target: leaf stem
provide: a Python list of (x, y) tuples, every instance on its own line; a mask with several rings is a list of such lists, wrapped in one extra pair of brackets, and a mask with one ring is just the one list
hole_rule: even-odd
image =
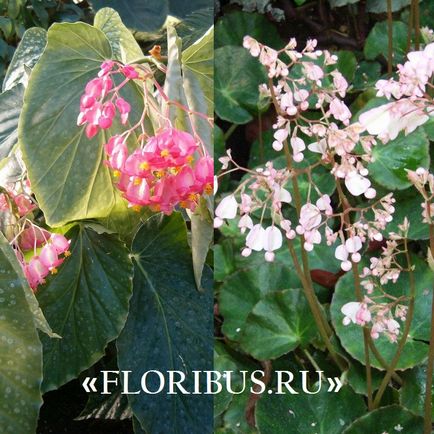
[(388, 368), (377, 393), (374, 400), (373, 405), (375, 409), (379, 406), (382, 397), (396, 367), (409, 334), (411, 324), (413, 317), (414, 311), (415, 289), (415, 284), (414, 273), (412, 267), (410, 255), (408, 249), (407, 240), (405, 237), (404, 243), (407, 266), (409, 274), (410, 298), (407, 315), (401, 340), (400, 340), (395, 354)]
[[(426, 382), (425, 395), (424, 406), (424, 434), (430, 434), (432, 427), (431, 415), (432, 411), (432, 382), (434, 359), (434, 294), (433, 296), (432, 304), (431, 321), (431, 335), (430, 340), (428, 362), (427, 361)], [(434, 222), (429, 225), (430, 243), (430, 247), (431, 253), (434, 257)], [(430, 203), (427, 204), (427, 209), (430, 209)]]
[(389, 78), (392, 74), (393, 56), (393, 28), (392, 5), (392, 0), (387, 0), (387, 12), (388, 34), (388, 49), (387, 70)]

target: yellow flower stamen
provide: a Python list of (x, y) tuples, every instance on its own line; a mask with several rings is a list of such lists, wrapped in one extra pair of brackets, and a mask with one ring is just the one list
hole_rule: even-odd
[(160, 154), (162, 158), (163, 157), (165, 158), (167, 157), (171, 154), (170, 153), (167, 149), (163, 149), (165, 150), (162, 150)]
[(142, 170), (148, 170), (149, 168), (150, 167), (148, 162), (142, 162), (141, 164), (140, 162), (139, 168)]

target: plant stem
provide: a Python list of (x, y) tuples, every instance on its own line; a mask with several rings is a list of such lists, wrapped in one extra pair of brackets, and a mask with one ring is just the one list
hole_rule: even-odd
[(393, 56), (393, 28), (392, 5), (392, 0), (387, 0), (387, 11), (388, 33), (388, 49), (387, 70), (389, 78), (392, 74)]
[[(432, 407), (432, 399), (431, 395), (433, 369), (434, 361), (434, 295), (433, 294), (432, 306), (431, 319), (431, 335), (430, 340), (428, 362), (427, 361), (426, 382), (425, 397), (424, 406), (424, 434), (430, 434), (432, 427), (431, 417)], [(430, 247), (431, 253), (434, 258), (434, 225), (432, 222), (429, 227), (430, 239)], [(427, 203), (427, 209), (431, 208), (430, 207), (430, 203)]]
[(224, 136), (223, 137), (225, 142), (226, 142), (236, 129), (239, 126), (236, 124), (232, 124), (224, 134)]
[(419, 0), (414, 0), (414, 19), (415, 39), (415, 49), (416, 51), (420, 49), (420, 15), (419, 4)]
[(258, 137), (259, 144), (260, 164), (264, 164), (264, 151), (263, 134), (262, 115), (260, 112), (258, 115), (258, 128), (259, 132)]
[(411, 46), (411, 40), (413, 28), (414, 14), (414, 0), (411, 0), (410, 10), (409, 15), (408, 29), (407, 40), (407, 46), (406, 50), (407, 54), (410, 50)]
[[(308, 256), (303, 246), (304, 242), (304, 237), (300, 236), (302, 263), (303, 261), (303, 268), (301, 267), (293, 245), (292, 240), (288, 240), (288, 245), (293, 262), (303, 287), (304, 293), (321, 336), (328, 351), (332, 359), (341, 370), (347, 369), (338, 357), (336, 352), (332, 345), (329, 337), (333, 332), (324, 315), (319, 302), (314, 291), (310, 274)], [(292, 178), (294, 201), (298, 217), (300, 216), (301, 204), (301, 197), (296, 174)], [(271, 97), (277, 114), (282, 115), (274, 90), (274, 84), (272, 79), (269, 79), (269, 85)], [(284, 142), (284, 150), (287, 162), (287, 167), (290, 172), (292, 171), (292, 156), (290, 152), (287, 139)]]
[(396, 352), (388, 368), (377, 393), (374, 400), (373, 405), (375, 409), (379, 406), (382, 397), (390, 380), (398, 362), (403, 348), (407, 340), (409, 334), (411, 323), (413, 318), (414, 310), (415, 288), (414, 271), (413, 273), (410, 256), (408, 249), (407, 239), (404, 239), (405, 252), (407, 263), (407, 268), (409, 271), (410, 297), (409, 305), (402, 338), (399, 342)]
[[(363, 326), (364, 353), (367, 385), (367, 389), (368, 407), (370, 411), (372, 408), (372, 374), (370, 361), (369, 344), (370, 335), (369, 330)], [(350, 205), (343, 191), (339, 180), (336, 178), (336, 184), (339, 197), (341, 202), (342, 208), (345, 213), (344, 216), (344, 223), (348, 228), (351, 224), (349, 214), (345, 212), (348, 208)], [(358, 264), (352, 261), (352, 270), (355, 289), (355, 294), (359, 303), (363, 302), (363, 297), (361, 288), (360, 279), (358, 268)]]

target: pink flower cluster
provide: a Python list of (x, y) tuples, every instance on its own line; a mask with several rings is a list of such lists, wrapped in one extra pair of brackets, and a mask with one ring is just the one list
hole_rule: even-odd
[(195, 161), (193, 157), (199, 146), (191, 134), (169, 127), (154, 136), (149, 138), (144, 146), (136, 149), (130, 154), (127, 147), (125, 135), (118, 135), (111, 137), (105, 147), (108, 158), (107, 165), (114, 170), (114, 175), (118, 180), (116, 185), (123, 193), (130, 206), (138, 209), (143, 206), (149, 206), (155, 210), (170, 214), (176, 205), (193, 210), (196, 208), (200, 195), (204, 194), (211, 194), (213, 190), (213, 160), (208, 156), (204, 156)]
[[(97, 77), (88, 82), (86, 86), (85, 91), (80, 100), (80, 112), (77, 121), (77, 126), (86, 125), (86, 134), (89, 139), (98, 133), (99, 129), (107, 129), (111, 127), (117, 112), (119, 112), (122, 125), (127, 124), (129, 112), (131, 108), (129, 103), (119, 96), (119, 91), (129, 80), (138, 78), (138, 74), (134, 67), (129, 65), (124, 66), (111, 60), (107, 60), (101, 65), (101, 69)], [(124, 78), (123, 82), (116, 86), (111, 76), (115, 74), (121, 74)]]
[(424, 50), (411, 52), (407, 56), (408, 60), (402, 65), (398, 65), (398, 79), (380, 80), (376, 83), (377, 96), (384, 96), (390, 100), (393, 96), (395, 100), (389, 103), (370, 110), (361, 115), (359, 121), (370, 134), (377, 136), (383, 143), (396, 138), (400, 131), (404, 131), (407, 135), (429, 120), (430, 116), (434, 115), (434, 107), (432, 99), (426, 88), (434, 88), (430, 81), (434, 73), (434, 42), (426, 46)]
[(40, 285), (45, 283), (45, 279), (48, 274), (56, 274), (58, 270), (57, 269), (63, 262), (65, 257), (70, 256), (69, 247), (71, 241), (66, 239), (62, 234), (52, 234), (50, 238), (42, 248), (39, 254), (32, 257), (28, 263), (21, 257), (21, 261), (24, 272), (30, 286), (34, 291)]

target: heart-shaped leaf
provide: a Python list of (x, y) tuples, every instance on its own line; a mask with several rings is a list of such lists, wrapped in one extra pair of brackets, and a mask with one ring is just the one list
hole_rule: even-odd
[[(296, 396), (288, 393), (283, 395), (277, 394), (264, 394), (258, 402), (256, 410), (256, 421), (260, 434), (286, 434), (290, 433), (305, 434), (339, 434), (355, 419), (365, 413), (366, 409), (362, 396), (356, 394), (346, 385), (336, 393), (327, 393), (328, 383), (322, 383), (320, 392), (316, 394), (309, 394), (302, 392)], [(317, 390), (318, 385), (314, 385), (311, 390)], [(374, 431), (364, 431), (368, 433)]]
[[(109, 135), (119, 132), (119, 123), (115, 122), (113, 127), (104, 134), (102, 132), (89, 141), (85, 136), (83, 127), (77, 128), (76, 121), (79, 111), (79, 100), (87, 82), (96, 76), (103, 61), (112, 57), (110, 44), (103, 32), (84, 23), (64, 23), (52, 25), (49, 31), (47, 47), (32, 73), (32, 79), (26, 91), (19, 126), (19, 138), (33, 190), (49, 226), (61, 226), (73, 220), (95, 217), (105, 217), (114, 205), (115, 196), (108, 168), (103, 163), (103, 145)], [(132, 106), (130, 122), (135, 123), (140, 116), (142, 104), (142, 98), (136, 84), (130, 83), (122, 89), (123, 96)]]
[(221, 119), (238, 124), (245, 124), (253, 119), (253, 115), (258, 113), (260, 108), (259, 105), (258, 86), (267, 80), (265, 69), (259, 62), (250, 55), (248, 51), (241, 47), (225, 46), (215, 50), (214, 54), (215, 60), (215, 110), (217, 114)]
[(429, 150), (429, 142), (422, 127), (408, 135), (400, 134), (395, 140), (391, 141), (384, 145), (380, 143), (373, 149), (373, 162), (368, 165), (371, 177), (381, 185), (391, 190), (404, 190), (412, 185), (408, 179), (406, 170), (415, 170), (420, 167), (429, 168), (430, 161)]
[[(185, 222), (180, 214), (176, 213), (169, 216), (156, 215), (148, 219), (135, 236), (132, 247), (134, 262), (134, 287), (128, 319), (124, 329), (117, 342), (119, 369), (131, 371), (129, 384), (130, 390), (140, 390), (142, 373), (152, 370), (157, 370), (165, 373), (170, 370), (182, 371), (187, 376), (183, 384), (187, 391), (192, 391), (193, 376), (192, 371), (212, 369), (212, 297), (207, 272), (203, 282), (205, 292), (198, 292), (196, 288)], [(202, 434), (209, 431), (212, 421), (212, 400), (209, 395), (168, 395), (166, 390), (162, 393), (151, 395), (143, 393), (128, 396), (134, 414), (146, 432), (161, 433), (173, 432), (174, 426), (180, 434)], [(158, 380), (148, 378), (148, 386), (152, 391), (158, 386)]]
[(105, 233), (98, 234), (93, 230), (77, 224), (65, 236), (71, 240), (71, 254), (59, 268), (58, 273), (48, 279), (47, 284), (39, 288), (37, 297), (43, 311), (54, 331), (60, 335), (63, 339), (50, 339), (41, 335), (44, 352), (44, 375), (43, 390), (48, 391), (54, 389), (76, 377), (85, 369), (89, 368), (103, 355), (107, 343), (116, 338), (124, 326), (128, 312), (128, 307), (132, 286), (132, 265), (124, 244), (119, 241), (116, 236)]
[(265, 295), (274, 291), (293, 288), (298, 286), (298, 281), (293, 271), (277, 262), (272, 263), (263, 263), (260, 265), (249, 268), (242, 269), (228, 277), (221, 286), (219, 292), (219, 309), (224, 318), (222, 330), (229, 339), (237, 341), (241, 338), (241, 334), (244, 330), (248, 316), (258, 302), (265, 297)]
[(391, 433), (400, 432), (408, 434), (419, 434), (423, 432), (423, 418), (415, 415), (403, 407), (396, 405), (392, 405), (372, 411), (356, 420), (353, 424), (346, 429), (342, 434), (362, 434), (379, 432), (377, 433)]
[(37, 27), (26, 30), (16, 50), (9, 66), (3, 82), (2, 89), (3, 91), (11, 89), (19, 83), (26, 84), (28, 79), (26, 69), (24, 68), (33, 68), (45, 48), (47, 41), (47, 33), (44, 29)]
[(293, 350), (299, 346), (308, 344), (317, 334), (315, 322), (306, 299), (301, 290), (295, 289), (287, 289), (289, 290), (271, 292), (256, 304), (246, 320), (240, 340), (241, 347), (255, 358), (259, 360), (265, 360), (274, 359)]
[(0, 233), (0, 373), (0, 394), (2, 398), (0, 408), (0, 432), (7, 434), (28, 434), (36, 431), (37, 422), (39, 409), (42, 403), (40, 387), (42, 376), (42, 349), (35, 326), (32, 313), (27, 302), (21, 268), (12, 249), (4, 237)]

